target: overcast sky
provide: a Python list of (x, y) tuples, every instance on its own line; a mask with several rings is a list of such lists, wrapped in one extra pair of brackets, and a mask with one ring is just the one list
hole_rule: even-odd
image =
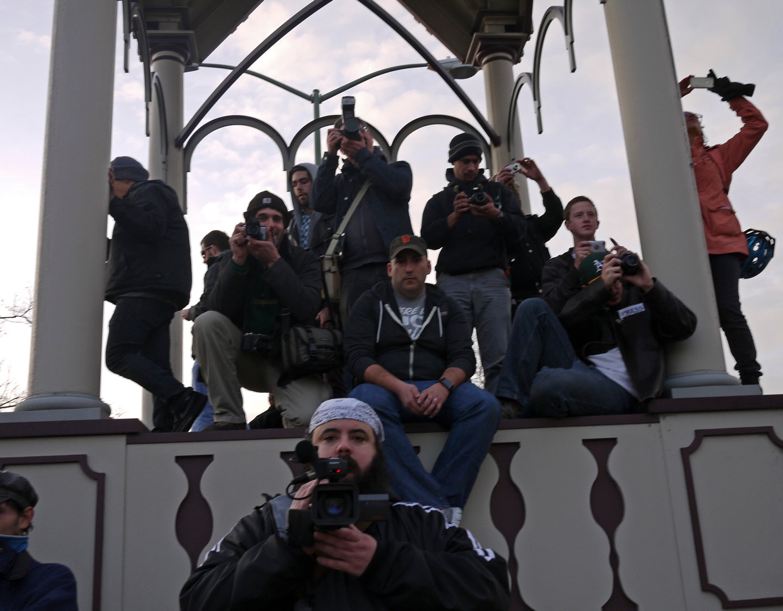
[[(598, 239), (613, 237), (632, 248), (640, 249), (602, 5), (597, 0), (573, 3), (577, 72), (570, 73), (559, 24), (553, 24), (548, 33), (542, 65), (543, 134), (537, 134), (530, 92), (522, 90), (519, 107), (525, 153), (535, 159), (563, 201), (583, 192), (596, 201), (602, 221)], [(783, 221), (780, 130), (783, 108), (780, 97), (783, 48), (777, 29), (783, 8), (777, 0), (669, 0), (665, 2), (677, 74), (704, 75), (710, 67), (737, 80), (758, 84), (753, 99), (771, 124), (768, 133), (735, 175), (730, 196), (744, 228), (761, 228), (780, 238)], [(0, 142), (0, 223), (3, 228), (5, 257), (0, 298), (5, 305), (34, 291), (34, 280), (53, 0), (0, 1), (4, 18), (0, 24), (0, 67), (6, 92), (0, 99), (4, 130)], [(328, 91), (376, 69), (422, 59), (370, 12), (352, 0), (335, 0), (262, 57), (252, 68), (304, 91)], [(199, 298), (203, 269), (198, 252), (199, 239), (212, 228), (230, 232), (253, 194), (267, 188), (289, 200), (279, 152), (268, 138), (248, 128), (232, 127), (211, 135), (197, 147), (188, 181), (188, 220), (191, 234), (194, 281), (191, 302)], [(442, 113), (473, 120), (435, 73), (420, 69), (398, 72), (369, 81), (348, 93), (357, 97), (357, 112), (392, 140), (401, 127), (420, 115)], [(756, 340), (766, 393), (783, 393), (783, 353), (779, 309), (783, 291), (777, 259), (760, 277), (740, 283), (743, 306)], [(274, 125), (287, 141), (313, 116), (308, 102), (246, 75), (216, 106), (206, 120), (228, 114), (247, 114)], [(122, 73), (121, 35), (118, 35), (112, 155), (132, 155), (146, 164), (148, 143), (144, 133), (143, 78), (133, 46), (130, 74)], [(424, 203), (443, 186), (448, 141), (456, 132), (452, 128), (432, 126), (407, 138), (399, 157), (410, 162), (415, 175), (410, 218), (418, 231)], [(235, 64), (288, 17), (306, 4), (305, 0), (267, 0), (206, 61)], [(698, 90), (684, 100), (685, 109), (703, 113), (706, 132), (711, 143), (725, 142), (740, 126), (739, 120), (716, 95)], [(0, 379), (9, 378), (26, 387), (30, 332), (24, 325), (5, 325), (0, 336)], [(136, 385), (103, 370), (101, 394), (119, 416), (138, 417), (141, 394)], [(203, 69), (185, 74), (185, 122), (226, 74), (221, 70)], [(438, 59), (450, 54), (401, 7), (389, 0), (380, 3), (417, 36)], [(486, 107), (481, 73), (461, 84), (483, 112)], [(571, 236), (563, 229), (549, 244), (553, 256), (568, 248)], [(532, 38), (515, 72), (532, 71), (534, 42)], [(262, 396), (249, 394), (245, 409), (251, 416), (265, 407)], [(339, 113), (339, 96), (322, 105), (322, 115)], [(300, 149), (298, 161), (313, 161), (312, 139)], [(538, 1), (533, 12), (536, 31), (547, 5)], [(541, 211), (540, 198), (532, 184), (533, 213)], [(189, 322), (185, 325), (185, 351), (189, 355)], [(111, 306), (106, 305), (105, 322), (111, 316)], [(726, 349), (728, 368), (734, 364)]]

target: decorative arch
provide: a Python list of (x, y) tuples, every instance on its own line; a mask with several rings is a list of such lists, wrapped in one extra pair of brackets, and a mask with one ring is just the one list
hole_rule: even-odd
[(567, 51), (569, 59), (569, 69), (573, 74), (576, 70), (572, 16), (572, 0), (564, 0), (563, 6), (551, 6), (545, 11), (539, 27), (534, 54), (534, 65), (533, 72), (521, 73), (517, 78), (513, 89), (507, 130), (507, 134), (511, 134), (516, 122), (517, 99), (523, 85), (527, 83), (531, 86), (537, 123), (537, 130), (540, 135), (543, 131), (543, 125), (541, 109), (541, 98), (540, 89), (542, 52), (547, 31), (554, 20), (559, 20), (563, 28)]
[(436, 114), (417, 118), (402, 127), (395, 137), (392, 143), (391, 150), (392, 158), (396, 160), (399, 151), (404, 140), (416, 131), (424, 127), (432, 125), (442, 125), (451, 126), (472, 134), (478, 138), (482, 145), (483, 154), (487, 164), (491, 163), (490, 145), (482, 135), (471, 125), (463, 120), (446, 115), (440, 115)]

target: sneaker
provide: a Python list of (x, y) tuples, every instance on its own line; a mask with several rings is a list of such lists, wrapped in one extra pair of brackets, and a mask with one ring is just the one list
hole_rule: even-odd
[(217, 431), (240, 430), (247, 430), (247, 424), (243, 422), (229, 422), (221, 421), (219, 422), (215, 422), (211, 425), (203, 429), (203, 431)]
[(172, 431), (177, 432), (187, 432), (195, 421), (203, 409), (208, 399), (206, 395), (196, 392), (192, 388), (188, 387), (168, 401), (168, 406), (172, 413), (173, 422), (172, 425)]

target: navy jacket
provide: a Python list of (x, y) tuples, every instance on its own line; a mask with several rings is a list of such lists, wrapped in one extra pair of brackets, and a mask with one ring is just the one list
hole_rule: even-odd
[(364, 197), (361, 206), (368, 206), (376, 227), (380, 234), (384, 243), (384, 255), (387, 254), (391, 241), (399, 235), (413, 233), (409, 212), (409, 203), (412, 186), (412, 173), (409, 164), (403, 161), (388, 163), (378, 148), (371, 152), (365, 149), (358, 152), (355, 158), (358, 168), (345, 161), (340, 174), (336, 174), (339, 159), (337, 155), (326, 155), (318, 170), (311, 195), (314, 210), (329, 215), (334, 215), (333, 225), (336, 230), (365, 180), (370, 180), (370, 187)]
[(26, 551), (18, 554), (8, 549), (0, 549), (0, 611), (78, 611), (75, 579), (72, 572), (64, 565), (51, 563), (43, 564), (33, 559)]

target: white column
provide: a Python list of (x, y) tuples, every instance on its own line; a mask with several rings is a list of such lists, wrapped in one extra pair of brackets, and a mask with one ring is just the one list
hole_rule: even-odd
[[(519, 122), (515, 122), (510, 141), (507, 137), (507, 131), (510, 103), (514, 85), (513, 63), (511, 54), (503, 52), (494, 52), (482, 58), (482, 70), (484, 77), (487, 114), (489, 122), (502, 139), (501, 145), (492, 147), (492, 166), (493, 172), (497, 172), (512, 160), (524, 156)], [(524, 214), (530, 214), (530, 202), (526, 178), (519, 173), (515, 177), (515, 185)]]
[(605, 14), (643, 254), (655, 274), (695, 312), (698, 318), (697, 331), (688, 341), (675, 344), (667, 355), (668, 386), (682, 389), (673, 391), (674, 396), (726, 393), (727, 388), (717, 389), (708, 387), (737, 383), (726, 373), (719, 333), (717, 313), (697, 194), (673, 61), (663, 1), (630, 2), (626, 0), (606, 0)]
[[(163, 50), (153, 54), (151, 60), (152, 82), (152, 100), (149, 117), (150, 125), (149, 154), (148, 167), (150, 178), (164, 181), (176, 191), (180, 204), (184, 208), (184, 159), (183, 150), (175, 146), (175, 138), (182, 129), (184, 112), (183, 91), (184, 57), (175, 51)], [(170, 325), (170, 361), (173, 373), (179, 380), (183, 379), (182, 360), (183, 326), (181, 317), (176, 314)], [(145, 390), (142, 400), (142, 421), (150, 427), (152, 423), (152, 396)]]
[(19, 411), (44, 410), (50, 411), (15, 415), (20, 419), (69, 419), (109, 416), (109, 407), (100, 400), (101, 341), (105, 268), (108, 195), (107, 174), (111, 138), (117, 2), (102, 0), (57, 0), (54, 11), (43, 177), (28, 399), (19, 406)]

